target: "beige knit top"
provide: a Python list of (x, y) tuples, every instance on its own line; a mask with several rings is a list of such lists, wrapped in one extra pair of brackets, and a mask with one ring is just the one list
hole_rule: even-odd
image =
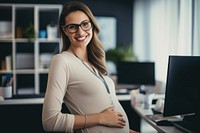
[[(110, 94), (108, 92), (104, 84), (100, 78), (98, 74), (97, 75), (88, 68), (85, 65), (82, 61), (72, 54), (66, 51), (59, 54), (55, 55), (52, 60), (49, 72), (48, 82), (44, 101), (42, 117), (43, 126), (46, 131), (56, 131), (73, 132), (74, 118), (74, 114), (90, 114), (102, 112), (104, 110), (109, 107), (114, 106), (115, 110), (122, 113), (124, 118), (126, 121), (126, 126), (123, 128), (117, 128), (104, 126), (100, 125), (88, 128), (76, 130), (77, 133), (129, 133), (129, 125), (127, 117), (115, 94), (115, 87), (113, 81), (107, 76), (103, 76), (109, 88)], [(62, 105), (63, 101), (72, 114), (66, 114), (61, 112)], [(96, 69), (96, 73), (98, 73)]]

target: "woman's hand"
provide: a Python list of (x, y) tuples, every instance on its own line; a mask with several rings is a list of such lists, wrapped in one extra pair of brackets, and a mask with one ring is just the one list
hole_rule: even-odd
[(126, 122), (125, 121), (123, 118), (123, 115), (121, 113), (114, 111), (114, 109), (115, 108), (111, 107), (106, 109), (100, 113), (100, 124), (108, 126), (123, 128), (124, 127)]

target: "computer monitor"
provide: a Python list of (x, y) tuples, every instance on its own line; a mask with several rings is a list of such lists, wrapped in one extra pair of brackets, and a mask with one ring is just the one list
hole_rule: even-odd
[(140, 86), (141, 85), (155, 85), (155, 63), (153, 62), (127, 62), (123, 61), (125, 62), (119, 62), (117, 65), (117, 77), (118, 75), (117, 82), (119, 84), (124, 84)]
[(196, 123), (200, 123), (200, 56), (169, 56), (168, 64), (168, 68), (166, 86), (165, 98), (163, 116), (172, 116), (179, 115), (184, 116), (183, 119), (183, 123), (188, 123), (181, 126), (179, 127), (186, 127), (186, 125), (188, 125), (187, 127), (190, 127), (191, 130), (195, 130), (200, 131), (199, 125)]

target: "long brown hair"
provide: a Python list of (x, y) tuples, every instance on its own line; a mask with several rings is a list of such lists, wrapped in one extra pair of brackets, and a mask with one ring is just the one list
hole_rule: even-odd
[(72, 12), (79, 11), (81, 11), (85, 13), (89, 18), (93, 26), (93, 36), (87, 47), (88, 57), (90, 62), (99, 70), (101, 74), (106, 75), (107, 73), (107, 71), (105, 61), (105, 53), (101, 42), (98, 37), (99, 32), (99, 28), (96, 21), (94, 16), (90, 9), (84, 4), (80, 2), (68, 2), (63, 8), (60, 16), (59, 25), (60, 34), (62, 41), (63, 45), (62, 48), (62, 52), (67, 50), (70, 46), (71, 44), (69, 39), (65, 34), (62, 28), (62, 25), (64, 25), (66, 16)]

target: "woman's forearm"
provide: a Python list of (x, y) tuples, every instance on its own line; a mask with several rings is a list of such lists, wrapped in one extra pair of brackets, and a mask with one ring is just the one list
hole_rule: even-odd
[(74, 129), (77, 129), (91, 127), (96, 126), (100, 124), (100, 114), (92, 114), (88, 115), (75, 115)]

